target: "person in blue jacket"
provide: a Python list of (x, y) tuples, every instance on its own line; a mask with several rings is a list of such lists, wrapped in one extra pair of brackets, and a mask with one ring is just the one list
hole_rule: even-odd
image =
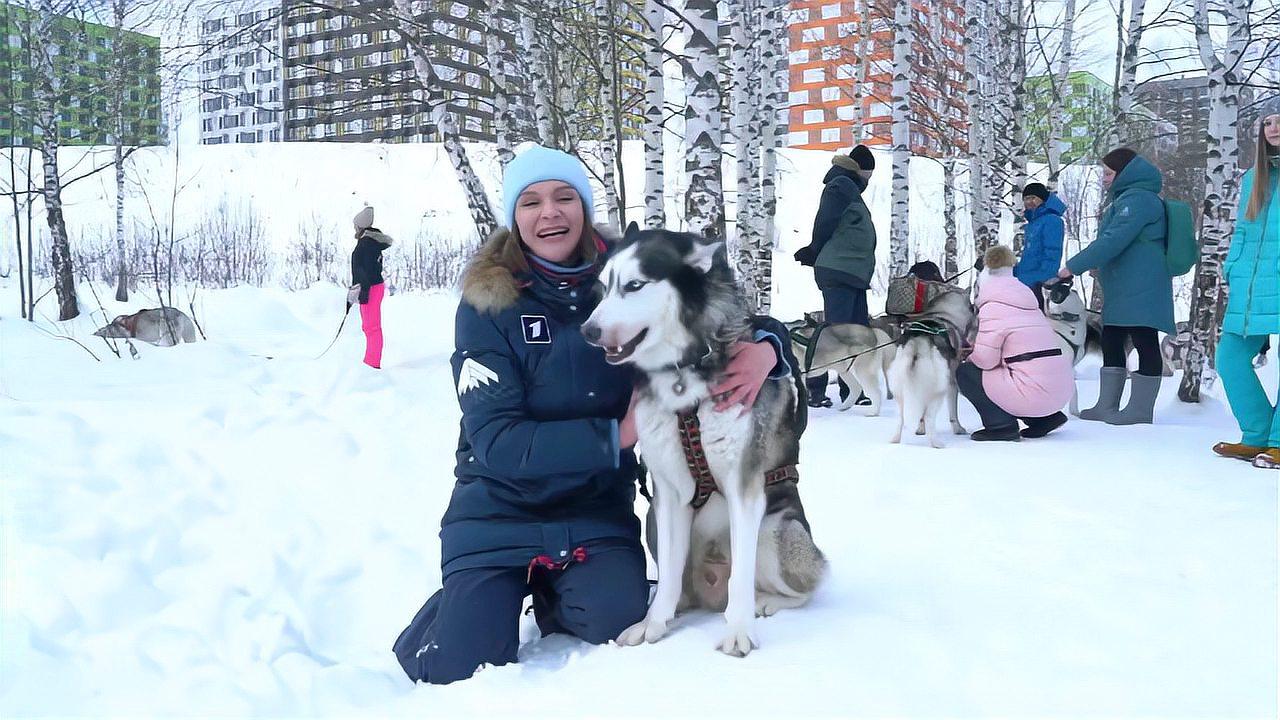
[[(586, 344), (579, 329), (597, 304), (593, 287), (608, 247), (589, 223), (594, 204), (585, 168), (574, 156), (535, 146), (517, 156), (506, 168), (503, 187), (506, 225), (488, 240), (465, 270), (456, 318), (453, 380), (462, 414), (453, 493), (440, 525), (443, 587), (426, 602), (392, 647), (406, 674), (413, 680), (441, 684), (469, 678), (481, 664), (500, 665), (517, 661), (521, 606), (530, 594), (541, 633), (567, 633), (593, 644), (606, 643), (646, 615), (649, 587), (634, 503), (638, 464), (632, 449), (636, 441), (631, 368), (607, 364), (602, 350)], [(795, 362), (784, 345), (785, 328), (775, 321), (759, 318), (755, 342), (742, 342), (717, 392), (722, 410), (750, 401), (768, 379), (798, 381)]]
[(1056, 278), (1062, 262), (1064, 235), (1063, 217), (1066, 210), (1065, 204), (1056, 193), (1052, 193), (1042, 183), (1030, 183), (1022, 189), (1025, 212), (1025, 238), (1021, 257), (1013, 270), (1015, 278), (1032, 289), (1042, 312), (1044, 308), (1043, 284)]

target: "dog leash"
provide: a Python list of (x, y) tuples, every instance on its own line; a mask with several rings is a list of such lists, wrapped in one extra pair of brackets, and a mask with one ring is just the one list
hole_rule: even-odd
[(345, 324), (345, 322), (349, 314), (352, 304), (348, 302), (341, 321), (338, 328), (328, 346), (317, 356), (312, 360), (319, 360), (335, 345)]
[(890, 340), (890, 341), (858, 352), (828, 363), (811, 367), (808, 372), (825, 368), (843, 363), (848, 360), (852, 365), (852, 361), (861, 356), (889, 346), (895, 344), (897, 340)]

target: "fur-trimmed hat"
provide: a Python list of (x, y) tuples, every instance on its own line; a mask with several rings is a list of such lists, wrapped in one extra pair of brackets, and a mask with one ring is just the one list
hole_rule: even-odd
[(1016, 258), (1013, 252), (1009, 247), (1002, 245), (997, 245), (988, 249), (984, 256), (984, 263), (987, 274), (992, 275), (1009, 274), (1016, 263)]
[(1023, 197), (1030, 196), (1038, 197), (1043, 201), (1047, 202), (1049, 198), (1049, 192), (1046, 186), (1040, 183), (1030, 183), (1022, 188), (1022, 193)]

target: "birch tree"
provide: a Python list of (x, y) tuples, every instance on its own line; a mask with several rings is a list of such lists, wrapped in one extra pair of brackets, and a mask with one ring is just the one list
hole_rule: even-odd
[[(1144, 20), (1146, 0), (1132, 0), (1127, 31), (1118, 40), (1119, 57), (1114, 92), (1114, 114), (1110, 146), (1114, 148), (1132, 142), (1132, 115), (1134, 90), (1142, 38), (1145, 28)], [(1120, 0), (1119, 11), (1117, 22), (1119, 28), (1123, 22), (1124, 0)]]
[(984, 90), (990, 70), (987, 55), (987, 35), (983, 20), (987, 13), (988, 0), (965, 0), (966, 30), (964, 37), (966, 94), (969, 118), (968, 149), (969, 168), (970, 216), (975, 253), (980, 256), (994, 243), (989, 231), (990, 211), (986, 189), (990, 158), (984, 152), (992, 132)]
[(768, 314), (771, 308), (773, 251), (779, 242), (775, 220), (777, 205), (776, 190), (777, 160), (776, 150), (780, 143), (781, 124), (777, 120), (786, 103), (784, 84), (780, 81), (779, 62), (784, 50), (785, 28), (783, 22), (784, 3), (780, 0), (760, 0), (759, 5), (760, 42), (757, 67), (760, 77), (757, 83), (761, 110), (754, 118), (759, 121), (758, 139), (760, 146), (760, 178), (758, 207), (759, 223), (757, 242), (757, 308), (760, 313)]
[(911, 154), (911, 122), (910, 79), (913, 72), (913, 54), (914, 34), (912, 0), (896, 0), (893, 25), (892, 134), (893, 173), (892, 180), (892, 219), (890, 231), (890, 272), (893, 277), (904, 275), (909, 267), (910, 237), (909, 210), (909, 174)]
[(604, 188), (609, 227), (616, 229), (621, 229), (621, 220), (614, 168), (616, 162), (618, 141), (615, 119), (618, 109), (618, 104), (615, 83), (617, 60), (614, 56), (612, 39), (613, 28), (617, 20), (610, 0), (594, 0), (594, 8), (597, 27), (597, 49), (602, 70), (600, 100), (601, 106), (600, 111), (602, 138), (600, 146), (603, 171), (601, 180)]
[(664, 56), (663, 37), (666, 21), (665, 6), (658, 0), (645, 0), (645, 85), (643, 134), (645, 166), (644, 204), (645, 208), (644, 225), (649, 228), (659, 228), (665, 225), (664, 166), (665, 93), (663, 67)]
[(418, 84), (414, 91), (415, 100), (424, 104), (442, 139), (444, 149), (467, 198), (469, 212), (481, 242), (490, 236), (497, 227), (496, 217), (484, 188), (469, 159), (466, 149), (461, 141), (456, 119), (447, 107), (447, 100), (428, 50), (430, 40), (423, 31), (429, 31), (415, 19), (423, 15), (420, 0), (394, 0), (394, 8), (399, 16), (392, 26), (405, 42), (409, 50)]
[(729, 19), (730, 131), (733, 135), (736, 160), (736, 185), (735, 222), (737, 247), (736, 274), (750, 309), (754, 314), (756, 297), (755, 286), (757, 256), (752, 214), (751, 195), (755, 180), (752, 176), (751, 158), (750, 117), (756, 110), (750, 79), (752, 69), (749, 65), (751, 52), (752, 16), (749, 0), (732, 0), (728, 3)]
[(538, 29), (533, 15), (526, 11), (520, 17), (521, 41), (529, 51), (529, 56), (526, 60), (527, 79), (532, 89), (536, 129), (538, 142), (543, 145), (555, 145), (551, 107), (548, 91), (550, 86), (549, 67), (542, 33)]
[(505, 36), (507, 28), (509, 8), (505, 0), (496, 0), (485, 4), (482, 16), (486, 25), (485, 37), (486, 49), (486, 59), (492, 92), (494, 133), (496, 150), (500, 166), (504, 169), (514, 157), (512, 148), (515, 123), (511, 94), (511, 75), (507, 64), (508, 50)]
[(685, 113), (685, 136), (688, 149), (685, 166), (687, 178), (686, 221), (690, 231), (714, 239), (725, 239), (725, 225), (721, 163), (722, 157), (722, 124), (721, 89), (718, 74), (718, 10), (716, 0), (685, 0), (685, 57), (682, 62), (687, 90), (687, 107)]
[(1056, 190), (1059, 176), (1062, 168), (1062, 146), (1065, 122), (1064, 99), (1072, 66), (1074, 49), (1074, 32), (1076, 8), (1076, 0), (1064, 0), (1064, 16), (1061, 39), (1059, 64), (1052, 81), (1052, 93), (1049, 106), (1049, 140), (1047, 149), (1048, 169), (1047, 187), (1051, 192)]
[(74, 277), (73, 260), (63, 213), (61, 194), (62, 187), (58, 161), (60, 138), (58, 98), (62, 84), (55, 70), (55, 58), (61, 51), (55, 40), (55, 19), (68, 9), (50, 0), (40, 0), (36, 5), (32, 40), (36, 43), (33, 55), (33, 93), (35, 108), (35, 123), (40, 132), (39, 146), (42, 157), (42, 193), (51, 240), (55, 291), (59, 306), (59, 320), (70, 320), (79, 315)]
[(1238, 162), (1239, 158), (1238, 135), (1241, 61), (1250, 39), (1250, 0), (1226, 0), (1224, 11), (1228, 35), (1225, 48), (1219, 54), (1210, 35), (1210, 22), (1207, 0), (1195, 0), (1194, 22), (1198, 50), (1209, 79), (1210, 110), (1208, 136), (1208, 159), (1205, 171), (1206, 192), (1201, 227), (1201, 250), (1196, 269), (1191, 311), (1191, 341), (1184, 357), (1184, 373), (1179, 389), (1179, 398), (1185, 402), (1199, 402), (1202, 377), (1209, 358), (1213, 355), (1219, 323), (1218, 312), (1222, 290), (1222, 267), (1235, 223), (1239, 186)]

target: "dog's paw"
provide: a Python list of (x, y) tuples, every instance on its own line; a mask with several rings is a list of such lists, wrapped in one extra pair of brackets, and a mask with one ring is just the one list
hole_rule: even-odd
[(727, 655), (740, 658), (745, 657), (754, 649), (758, 647), (758, 643), (752, 638), (748, 628), (735, 628), (731, 626), (724, 637), (717, 646), (719, 650)]
[(647, 618), (633, 625), (622, 632), (617, 639), (618, 644), (624, 646), (636, 646), (646, 642), (653, 643), (664, 637), (668, 630), (669, 622)]
[(890, 444), (900, 444), (902, 434), (900, 430), (899, 432), (895, 433), (890, 440)]
[(932, 448), (939, 449), (944, 449), (946, 446), (944, 442), (936, 436), (930, 439), (930, 444)]
[(958, 423), (952, 423), (952, 430), (953, 434), (958, 435), (967, 435), (970, 433), (962, 425)]
[(775, 603), (776, 597), (769, 595), (761, 595), (757, 597), (755, 613), (756, 617), (770, 617), (784, 607)]

